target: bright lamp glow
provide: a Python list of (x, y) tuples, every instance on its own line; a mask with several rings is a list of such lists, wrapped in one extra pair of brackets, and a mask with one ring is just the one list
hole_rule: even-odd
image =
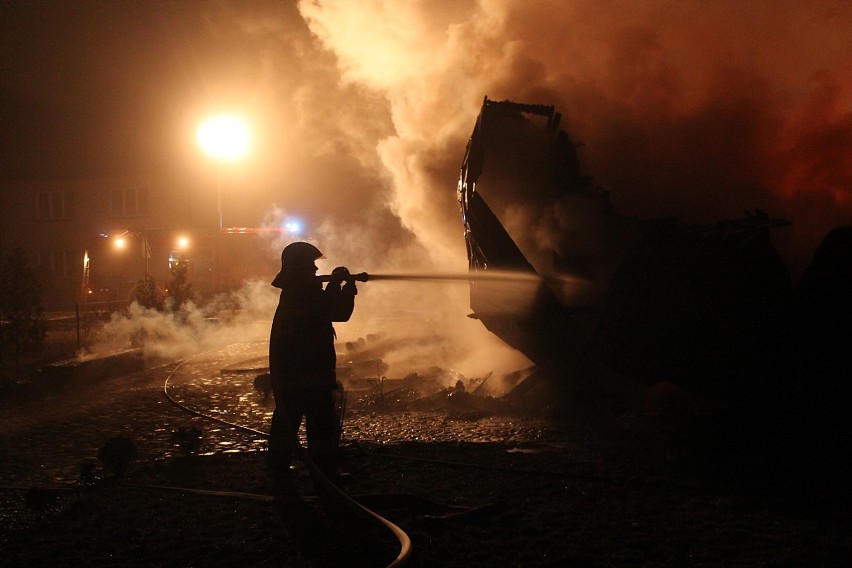
[(292, 234), (297, 234), (301, 232), (301, 225), (299, 221), (291, 220), (287, 220), (284, 225), (285, 230)]
[(188, 238), (184, 237), (179, 237), (177, 241), (178, 248), (182, 249), (186, 249), (188, 246), (189, 242)]
[(230, 161), (235, 161), (244, 157), (249, 150), (251, 139), (247, 123), (238, 117), (227, 115), (219, 115), (207, 119), (200, 124), (197, 133), (197, 141), (202, 150), (215, 158)]
[(125, 247), (126, 243), (125, 239), (122, 237), (117, 237), (115, 240), (115, 244), (116, 248), (122, 249)]

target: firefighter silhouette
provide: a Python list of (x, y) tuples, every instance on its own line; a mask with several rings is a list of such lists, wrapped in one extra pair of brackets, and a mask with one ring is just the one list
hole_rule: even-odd
[(353, 311), (357, 289), (346, 267), (335, 268), (325, 289), (316, 277), (317, 268), (315, 261), (324, 257), (321, 251), (309, 243), (295, 242), (285, 247), (281, 256), (281, 270), (271, 284), (282, 290), (270, 333), (269, 357), (272, 388), (276, 406), (272, 419), (269, 440), (269, 463), (274, 472), (281, 473), (289, 470), (293, 453), (298, 443), (297, 433), (304, 417), (309, 457), (323, 473), (332, 477), (337, 474), (339, 426), (334, 404), (334, 392), (338, 387), (335, 374), (336, 358), (334, 343), (336, 337), (332, 322), (348, 321)]

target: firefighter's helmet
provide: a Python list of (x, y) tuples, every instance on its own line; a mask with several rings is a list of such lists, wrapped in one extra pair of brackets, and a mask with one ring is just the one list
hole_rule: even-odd
[(306, 242), (295, 242), (286, 246), (283, 250), (281, 256), (282, 270), (292, 266), (297, 267), (311, 264), (318, 259), (323, 258), (323, 254), (318, 248), (311, 244)]
[(309, 269), (317, 259), (324, 258), (323, 254), (318, 248), (311, 244), (306, 242), (295, 242), (286, 246), (283, 250), (281, 256), (281, 270), (272, 282), (273, 286), (281, 288), (285, 285), (285, 283), (300, 274), (305, 274), (305, 269)]

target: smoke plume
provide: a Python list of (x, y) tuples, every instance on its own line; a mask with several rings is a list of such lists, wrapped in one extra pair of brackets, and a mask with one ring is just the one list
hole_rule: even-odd
[[(164, 169), (187, 196), (180, 223), (201, 225), (213, 218), (212, 184), (220, 180), (227, 224), (255, 227), (263, 216), (270, 227), (292, 212), (305, 220), (305, 232), (328, 256), (324, 270), (343, 264), (355, 271), (464, 271), (466, 254), (455, 189), (460, 163), (483, 98), (555, 105), (564, 116), (563, 125), (578, 145), (583, 170), (611, 194), (615, 212), (644, 217), (675, 216), (686, 222), (713, 222), (759, 208), (794, 225), (772, 233), (795, 276), (807, 262), (827, 229), (852, 221), (852, 80), (852, 7), (836, 1), (719, 2), (551, 0), (397, 0), (266, 2), (247, 3), (180, 2), (161, 6), (116, 2), (31, 9), (9, 7), (9, 22), (22, 28), (5, 44), (4, 131), (17, 142), (4, 155), (7, 169), (37, 157), (32, 171), (139, 167)], [(354, 320), (338, 327), (341, 334), (375, 333), (394, 322), (399, 330), (441, 330), (447, 338), (434, 352), (438, 366), (478, 361), (467, 373), (488, 372), (491, 348), (507, 351), (475, 321), (468, 319), (467, 287), (371, 282), (361, 285)], [(255, 127), (254, 149), (243, 165), (216, 173), (187, 138), (202, 117), (223, 108), (244, 114)], [(546, 245), (562, 229), (576, 230), (578, 249), (594, 254), (599, 243), (583, 235), (596, 230), (568, 202), (549, 210), (519, 208), (514, 213), (518, 226), (530, 226), (528, 239)], [(133, 321), (119, 318), (110, 325), (131, 335), (163, 333), (163, 346), (182, 344), (167, 331), (153, 332), (155, 314), (138, 312)], [(204, 344), (208, 325), (223, 332), (227, 326), (202, 311), (184, 316), (196, 345)], [(264, 293), (250, 301), (268, 322), (274, 310), (275, 292), (263, 281)], [(276, 271), (282, 239), (269, 239), (270, 275)], [(43, 67), (37, 78), (27, 65)]]
[(129, 349), (141, 348), (147, 360), (171, 360), (189, 357), (200, 352), (221, 348), (232, 343), (268, 339), (270, 314), (274, 313), (277, 296), (267, 282), (256, 280), (248, 280), (235, 292), (220, 295), (201, 306), (196, 306), (192, 301), (187, 302), (174, 312), (166, 312), (144, 307), (134, 301), (125, 313), (114, 312), (107, 323), (99, 330), (95, 341), (77, 356), (83, 360)]
[(462, 256), (452, 188), (463, 147), (483, 97), (556, 105), (565, 115), (568, 130), (579, 144), (586, 171), (611, 193), (617, 211), (630, 215), (678, 217), (689, 222), (711, 222), (760, 207), (795, 224), (780, 240), (794, 273), (807, 260), (827, 228), (852, 220), (850, 197), (852, 121), (850, 78), (845, 68), (852, 54), (852, 9), (839, 2), (583, 2), (482, 0), (477, 2), (399, 2), (377, 0), (359, 4), (306, 0), (298, 5), (313, 33), (336, 58), (343, 84), (363, 86), (386, 99), (394, 133), (378, 141), (377, 150), (391, 179), (393, 210), (437, 258), (455, 262)]

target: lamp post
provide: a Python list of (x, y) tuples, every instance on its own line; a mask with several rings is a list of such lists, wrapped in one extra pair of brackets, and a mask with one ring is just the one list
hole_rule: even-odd
[[(202, 150), (211, 157), (221, 162), (234, 162), (243, 158), (249, 150), (251, 138), (247, 123), (238, 117), (231, 115), (217, 115), (204, 120), (200, 125), (196, 134), (197, 141)], [(222, 174), (220, 165), (217, 180), (217, 208), (219, 228), (223, 229), (222, 198)]]

